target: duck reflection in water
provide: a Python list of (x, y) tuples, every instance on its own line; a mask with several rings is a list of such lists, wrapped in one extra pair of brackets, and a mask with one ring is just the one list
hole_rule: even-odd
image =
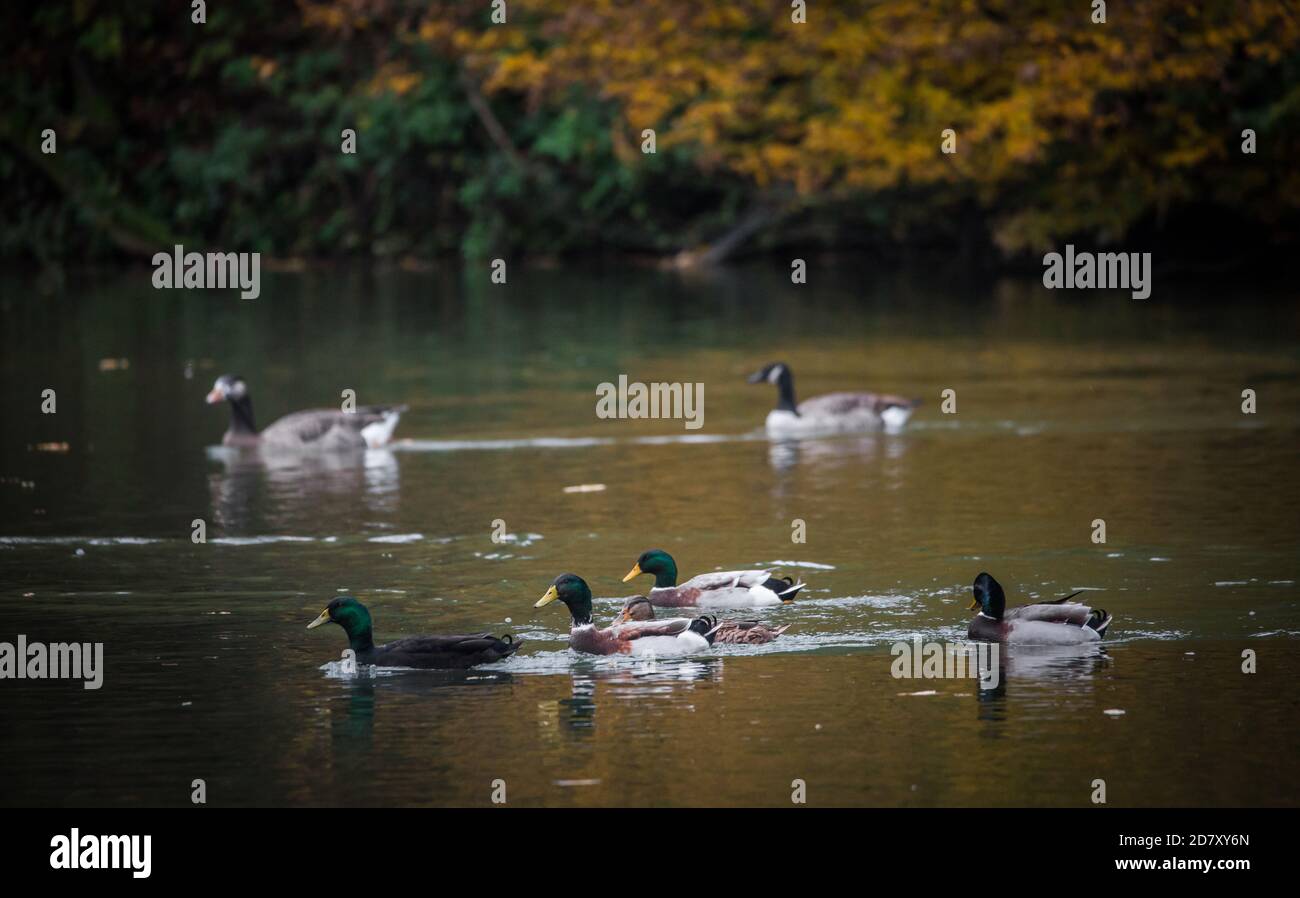
[(353, 677), (346, 682), (345, 688), (347, 699), (346, 710), (342, 713), (330, 715), (331, 739), (336, 756), (344, 756), (350, 753), (363, 753), (368, 755), (372, 749), (375, 705), (375, 681), (369, 677)]
[[(994, 671), (980, 670), (977, 694), (981, 719), (1000, 720), (1004, 717), (1007, 690), (1012, 681), (1040, 692), (1045, 688), (1050, 689), (1053, 701), (1067, 695), (1083, 695), (1091, 691), (1096, 673), (1110, 662), (1109, 655), (1099, 643), (1060, 646), (1038, 645), (1003, 645), (997, 659), (998, 669)], [(983, 688), (984, 683), (996, 684), (989, 689)]]
[[(509, 673), (496, 671), (459, 670), (376, 669), (366, 665), (356, 666), (337, 661), (325, 666), (338, 683), (346, 703), (331, 700), (327, 707), (330, 717), (331, 740), (336, 757), (360, 754), (368, 758), (373, 746), (373, 733), (376, 712), (389, 696), (441, 703), (463, 699), (468, 702), (481, 702), (485, 697), (476, 690), (510, 685), (513, 679)], [(431, 709), (429, 719), (436, 720), (447, 713), (444, 709)]]
[(585, 659), (573, 664), (571, 694), (569, 698), (538, 703), (539, 717), (543, 733), (563, 732), (579, 738), (588, 738), (596, 728), (598, 708), (601, 700), (644, 702), (648, 697), (670, 699), (699, 682), (717, 682), (722, 679), (724, 661), (721, 657), (704, 660), (672, 659), (639, 659), (634, 662), (621, 658), (611, 664), (611, 659)]

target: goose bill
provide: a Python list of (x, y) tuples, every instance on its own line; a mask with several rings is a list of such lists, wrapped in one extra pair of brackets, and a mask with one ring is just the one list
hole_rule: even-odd
[(637, 576), (641, 575), (643, 573), (637, 562), (625, 577), (624, 577), (622, 582), (628, 582)]
[(206, 404), (215, 404), (224, 400), (225, 396), (223, 390), (219, 387), (215, 387), (206, 395)]
[(534, 608), (541, 608), (555, 601), (558, 597), (558, 591), (553, 584), (540, 599), (535, 603)]
[(307, 629), (313, 629), (330, 622), (328, 609), (324, 609), (317, 618), (307, 625)]

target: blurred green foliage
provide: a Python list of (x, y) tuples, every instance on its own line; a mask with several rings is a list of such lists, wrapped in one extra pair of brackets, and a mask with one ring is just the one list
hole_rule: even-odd
[[(367, 255), (392, 258), (554, 256), (600, 250), (661, 256), (710, 242), (765, 207), (780, 212), (757, 220), (749, 246), (845, 247), (935, 245), (1015, 254), (1076, 234), (1108, 241), (1215, 223), (1235, 240), (1292, 241), (1300, 182), (1280, 154), (1300, 146), (1300, 64), (1293, 27), (1260, 34), (1272, 13), (1256, 10), (1253, 26), (1233, 28), (1231, 15), (1165, 23), (1181, 53), (1166, 61), (1159, 48), (1133, 52), (1140, 64), (1111, 59), (1132, 30), (1095, 40), (1084, 13), (1063, 24), (1038, 10), (1017, 20), (1006, 3), (858, 4), (823, 10), (791, 40), (786, 7), (748, 0), (723, 10), (672, 0), (670, 9), (600, 0), (580, 15), (563, 2), (513, 4), (509, 29), (488, 25), (488, 5), (388, 0), (225, 0), (208, 4), (206, 25), (193, 24), (189, 0), (144, 3), (50, 0), (0, 12), (6, 72), (0, 83), (0, 175), (6, 206), (0, 257), (46, 260), (147, 256), (174, 241), (285, 256)], [(1079, 62), (1017, 60), (1026, 30)], [(962, 155), (941, 157), (937, 123), (961, 124)], [(1260, 130), (1263, 155), (1245, 164), (1235, 147), (1243, 126)], [(657, 154), (641, 154), (639, 125), (652, 116), (661, 133)], [(1157, 22), (1173, 0), (1149, 0), (1141, 13)], [(57, 132), (58, 154), (39, 152), (44, 128)], [(339, 151), (346, 127), (357, 132), (356, 155)], [(1132, 121), (1151, 109), (1168, 110), (1168, 120)], [(1234, 97), (1227, 114), (1220, 96), (1229, 76)], [(1045, 96), (1063, 96), (1061, 108), (1044, 110)]]

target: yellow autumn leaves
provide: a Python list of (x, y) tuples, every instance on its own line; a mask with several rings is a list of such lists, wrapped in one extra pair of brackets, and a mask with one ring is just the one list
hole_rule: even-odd
[[(790, 3), (772, 0), (626, 2), (622, 0), (531, 0), (508, 4), (508, 23), (491, 25), (484, 5), (434, 3), (400, 35), (457, 58), (489, 97), (516, 93), (532, 107), (563, 103), (574, 89), (614, 104), (619, 146), (639, 142), (643, 128), (655, 128), (659, 151), (688, 146), (702, 171), (721, 168), (751, 181), (758, 192), (776, 188), (795, 191), (807, 201), (897, 188), (954, 187), (995, 212), (998, 242), (1009, 250), (1045, 244), (1055, 229), (1122, 227), (1185, 186), (1182, 175), (1228, 157), (1242, 128), (1232, 91), (1247, 91), (1241, 81), (1298, 53), (1300, 18), (1285, 5), (1261, 0), (1206, 4), (1161, 0), (1112, 4), (1106, 24), (1092, 23), (1090, 4), (1004, 0), (886, 0), (882, 2), (808, 2), (807, 24), (792, 23)], [(361, 27), (374, 0), (303, 4), (305, 21), (331, 28)], [(1094, 182), (1093, 193), (1063, 194), (1041, 183), (1044, 165), (1058, 176)], [(1118, 210), (1107, 196), (1106, 179), (1151, 192)], [(957, 153), (939, 153), (941, 132), (955, 130)], [(385, 73), (394, 91), (408, 90), (411, 73)]]

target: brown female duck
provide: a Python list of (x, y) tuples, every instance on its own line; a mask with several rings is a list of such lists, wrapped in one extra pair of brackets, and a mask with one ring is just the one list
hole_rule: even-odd
[[(718, 623), (713, 642), (723, 644), (749, 644), (753, 645), (769, 643), (785, 632), (789, 628), (789, 624), (774, 628), (761, 622), (752, 620), (724, 620)], [(630, 621), (642, 622), (655, 620), (653, 605), (645, 596), (633, 596), (626, 601), (619, 615), (614, 622), (615, 628)]]

